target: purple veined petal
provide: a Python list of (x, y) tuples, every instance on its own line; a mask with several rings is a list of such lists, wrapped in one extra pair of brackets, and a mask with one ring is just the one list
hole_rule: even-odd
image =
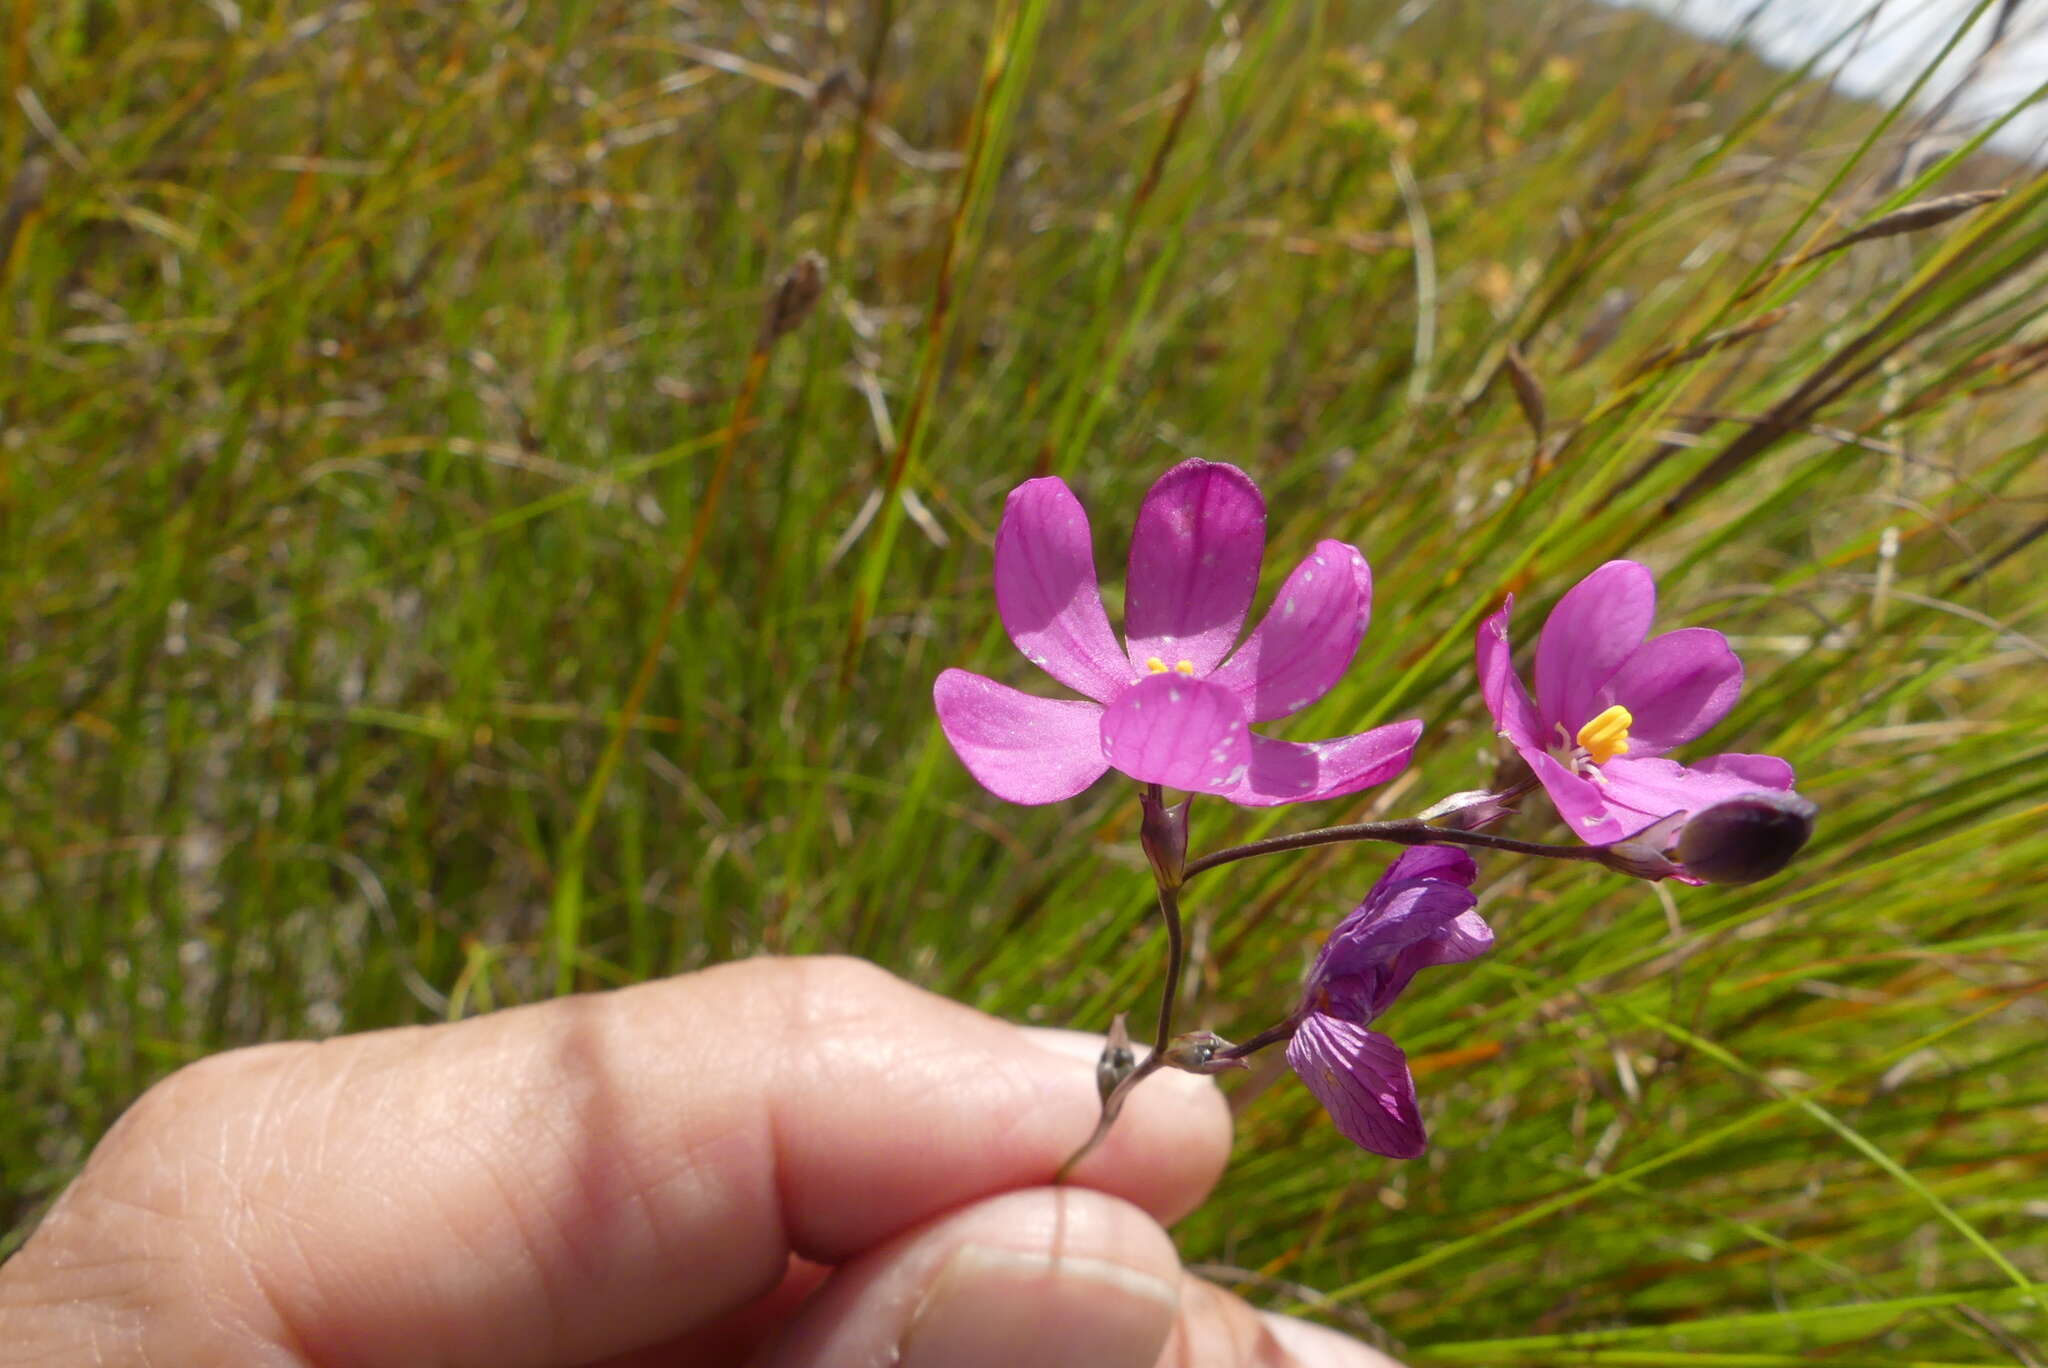
[(1469, 888), (1477, 879), (1477, 866), (1472, 856), (1464, 850), (1448, 845), (1424, 845), (1407, 848), (1398, 856), (1375, 884), (1374, 891), (1418, 879), (1438, 880)]
[(1564, 594), (1547, 619), (1539, 637), (1535, 667), (1536, 698), (1544, 732), (1560, 721), (1573, 733), (1600, 710), (1594, 703), (1597, 693), (1643, 643), (1655, 614), (1655, 583), (1648, 568), (1629, 560), (1607, 561)]
[(1483, 932), (1486, 924), (1470, 912), (1476, 901), (1469, 889), (1478, 871), (1470, 855), (1452, 846), (1421, 846), (1404, 851), (1377, 880), (1361, 902), (1336, 925), (1320, 951), (1305, 984), (1305, 997), (1311, 1001), (1334, 979), (1344, 976), (1371, 977), (1379, 982), (1359, 984), (1366, 998), (1359, 1016), (1367, 1021), (1393, 999), (1375, 995), (1386, 975), (1372, 972), (1395, 961), (1412, 943), (1454, 933), (1448, 930), (1468, 915)]
[(1142, 674), (1154, 657), (1171, 667), (1186, 659), (1204, 676), (1223, 659), (1237, 639), (1255, 593), (1264, 544), (1264, 504), (1258, 488), (1244, 472), (1227, 464), (1188, 460), (1168, 470), (1147, 493), (1137, 517), (1130, 553), (1125, 603), (1125, 630), (1134, 674)]
[(1340, 1132), (1362, 1148), (1391, 1158), (1413, 1158), (1423, 1153), (1427, 1143), (1414, 1085), (1404, 1053), (1387, 1037), (1356, 1024), (1313, 1012), (1300, 1025), (1286, 1050), (1288, 1063), (1327, 1110)]
[(1653, 757), (1696, 738), (1717, 723), (1735, 703), (1743, 684), (1743, 667), (1720, 632), (1705, 628), (1684, 628), (1655, 637), (1640, 647), (1596, 693), (1590, 706), (1595, 714), (1616, 703), (1631, 712), (1628, 756)]
[(1221, 793), (1230, 801), (1245, 806), (1262, 807), (1300, 801), (1317, 801), (1347, 794), (1390, 780), (1406, 767), (1423, 727), (1419, 719), (1390, 724), (1365, 732), (1312, 743), (1292, 743), (1259, 736), (1252, 736), (1249, 768), (1239, 785)]
[(1371, 574), (1364, 556), (1349, 544), (1326, 539), (1290, 574), (1267, 613), (1249, 637), (1209, 678), (1237, 692), (1254, 723), (1285, 717), (1323, 697), (1351, 664), (1370, 618)]
[(1765, 789), (1790, 789), (1793, 777), (1791, 767), (1777, 757), (1731, 754), (1711, 757), (1690, 768), (1666, 758), (1617, 757), (1600, 767), (1605, 781), (1601, 788), (1618, 815), (1638, 814), (1632, 829), (1638, 831), (1655, 821), (1677, 812), (1695, 813), (1717, 802)]
[[(1437, 880), (1413, 880), (1402, 883), (1392, 895), (1371, 896), (1333, 930), (1308, 977), (1307, 994), (1311, 1001), (1332, 980), (1370, 975), (1373, 979), (1362, 1007), (1362, 1019), (1370, 1020), (1388, 1007), (1418, 967), (1439, 961), (1424, 954), (1417, 960), (1414, 953), (1436, 939), (1477, 904), (1469, 888)], [(1416, 961), (1396, 982), (1390, 981), (1390, 972), (1408, 958)]]
[(1547, 745), (1543, 724), (1523, 683), (1513, 669), (1508, 624), (1513, 601), (1511, 594), (1500, 609), (1481, 623), (1477, 633), (1475, 652), (1483, 702), (1495, 720), (1496, 731), (1518, 747), (1542, 749)]
[(1131, 686), (1103, 709), (1099, 728), (1101, 757), (1120, 771), (1139, 780), (1186, 791), (1228, 794), (1242, 781), (1249, 765), (1252, 739), (1246, 718), (1234, 692), (1212, 682), (1170, 672), (1150, 676)]
[(1098, 586), (1088, 517), (1077, 498), (1060, 478), (1048, 477), (1025, 482), (1010, 493), (994, 543), (994, 588), (1000, 615), (1013, 644), (1031, 661), (1061, 683), (1103, 703), (1131, 681), (1131, 673), (1106, 616)]
[(934, 700), (943, 732), (970, 773), (998, 798), (1029, 806), (1071, 798), (1089, 786), (1106, 771), (1099, 736), (1100, 705), (1076, 700), (1045, 699), (1029, 695), (968, 671), (949, 669), (940, 674), (934, 685)]
[(1468, 909), (1439, 926), (1434, 933), (1411, 944), (1399, 951), (1385, 973), (1373, 1015), (1377, 1017), (1386, 1011), (1405, 990), (1418, 971), (1424, 968), (1464, 962), (1486, 953), (1492, 948), (1494, 937), (1489, 924), (1474, 910)]
[(1520, 752), (1531, 767), (1559, 813), (1579, 838), (1589, 844), (1606, 845), (1623, 839), (1646, 826), (1651, 819), (1634, 810), (1611, 803), (1607, 786), (1573, 772), (1547, 753), (1525, 749)]

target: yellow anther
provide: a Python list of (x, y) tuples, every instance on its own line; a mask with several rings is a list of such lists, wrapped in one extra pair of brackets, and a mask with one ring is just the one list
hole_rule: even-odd
[(1167, 673), (1168, 667), (1161, 658), (1154, 656), (1148, 658), (1145, 663), (1148, 671), (1153, 674)]
[(1195, 668), (1191, 660), (1182, 659), (1173, 667), (1182, 676), (1192, 676), (1195, 672)]
[(1577, 734), (1575, 742), (1587, 752), (1587, 759), (1596, 764), (1603, 764), (1614, 757), (1629, 753), (1629, 729), (1634, 718), (1625, 707), (1617, 704), (1610, 706), (1584, 725)]

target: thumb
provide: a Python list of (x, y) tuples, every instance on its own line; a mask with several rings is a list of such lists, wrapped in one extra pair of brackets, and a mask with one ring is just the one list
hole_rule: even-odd
[(757, 1368), (839, 1368), (857, 1363), (920, 1368), (1154, 1368), (1175, 1322), (1180, 1278), (1178, 1259), (1166, 1234), (1145, 1212), (1116, 1198), (1082, 1189), (1048, 1188), (1008, 1193), (970, 1205), (896, 1237), (841, 1267), (756, 1362)]

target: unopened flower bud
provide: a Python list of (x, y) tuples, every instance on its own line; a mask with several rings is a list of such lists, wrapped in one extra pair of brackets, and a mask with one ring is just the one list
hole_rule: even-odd
[(1210, 1031), (1198, 1031), (1175, 1037), (1162, 1056), (1165, 1065), (1187, 1072), (1214, 1075), (1233, 1069), (1242, 1069), (1250, 1067), (1244, 1060), (1236, 1058), (1217, 1058), (1220, 1052), (1230, 1048), (1232, 1043)]
[(779, 280), (764, 315), (758, 346), (765, 351), (781, 338), (798, 327), (811, 312), (822, 293), (825, 268), (824, 258), (815, 252), (806, 252)]
[(1096, 1067), (1096, 1078), (1099, 1096), (1104, 1103), (1135, 1067), (1136, 1059), (1127, 1027), (1125, 1014), (1119, 1013), (1114, 1020)]
[(1690, 817), (1679, 835), (1676, 854), (1686, 873), (1707, 883), (1748, 884), (1781, 872), (1810, 838), (1817, 809), (1812, 802), (1793, 792), (1760, 791), (1715, 804)]

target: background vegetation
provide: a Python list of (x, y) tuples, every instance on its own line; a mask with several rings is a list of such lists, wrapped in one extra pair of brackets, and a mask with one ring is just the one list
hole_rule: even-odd
[[(1431, 732), (1411, 774), (1362, 799), (1267, 815), (1198, 804), (1195, 846), (1422, 805), (1485, 779), (1495, 754), (1470, 678), (1470, 628), (1510, 588), (1530, 623), (1587, 568), (1626, 553), (1662, 572), (1665, 624), (1710, 623), (1735, 637), (1753, 681), (1716, 747), (1786, 753), (1826, 815), (1805, 862), (1760, 888), (1666, 891), (1585, 870), (1484, 862), (1497, 954), (1404, 1000), (1391, 1024), (1417, 1061), (1435, 1148), (1406, 1165), (1352, 1152), (1285, 1078), (1242, 1079), (1238, 1161), (1182, 1246), (1257, 1297), (1381, 1336), (1418, 1364), (2039, 1364), (2048, 1263), (2040, 884), (2048, 779), (2044, 674), (2048, 179), (1731, 52), (1575, 2), (726, 3), (61, 0), (13, 6), (0, 119), (0, 547), (0, 1226), (17, 1242), (111, 1117), (156, 1076), (224, 1045), (439, 1018), (763, 951), (851, 951), (997, 1013), (1095, 1027), (1154, 992), (1159, 950), (1126, 787), (1046, 810), (1005, 807), (972, 785), (933, 725), (929, 681), (949, 663), (1027, 676), (992, 617), (989, 538), (1006, 489), (1033, 472), (1063, 473), (1090, 501), (1107, 572), (1144, 485), (1183, 455), (1238, 461), (1268, 490), (1275, 576), (1316, 536), (1356, 540), (1377, 571), (1378, 619), (1350, 679), (1293, 731), (1304, 738), (1419, 715)], [(1234, 868), (1193, 886), (1192, 1022), (1243, 1033), (1283, 1011), (1317, 935), (1371, 882), (1377, 858), (1340, 848)], [(1795, 267), (1775, 264), (1908, 204), (1989, 185), (2005, 198)], [(756, 348), (773, 283), (807, 250), (829, 273), (816, 313), (770, 350)], [(629, 697), (671, 591), (682, 601), (643, 701)]]

